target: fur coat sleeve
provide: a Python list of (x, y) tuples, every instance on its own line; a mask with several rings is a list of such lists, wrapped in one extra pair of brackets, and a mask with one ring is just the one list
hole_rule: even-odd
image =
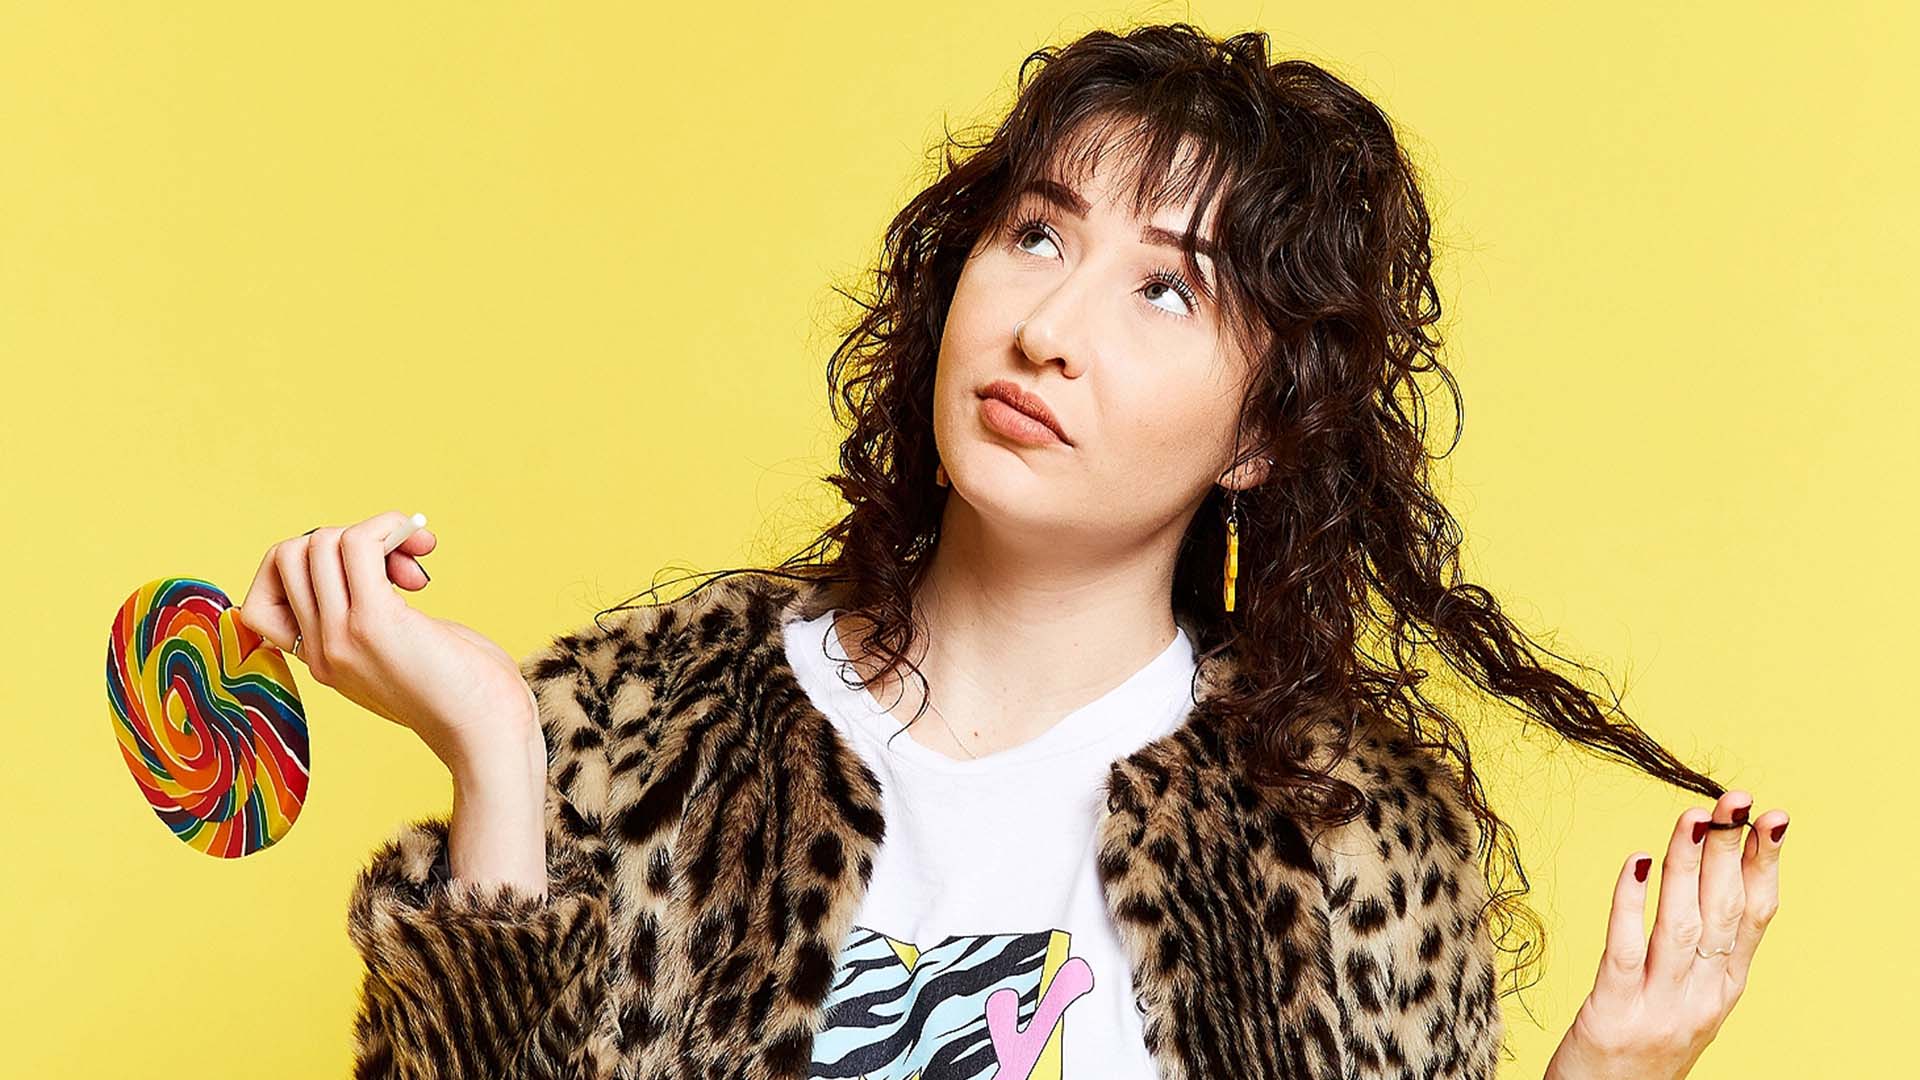
[(348, 909), (348, 934), (366, 964), (354, 1037), (355, 1077), (556, 1077), (580, 1075), (585, 1042), (603, 993), (607, 934), (607, 849), (602, 824), (607, 788), (607, 751), (590, 711), (603, 709), (614, 688), (595, 684), (583, 660), (595, 651), (619, 648), (620, 636), (589, 627), (561, 637), (521, 662), (521, 671), (534, 691), (549, 756), (544, 818), (549, 895), (541, 900), (510, 886), (452, 881), (448, 855), (450, 815), (431, 816), (406, 825), (375, 851), (355, 882)]

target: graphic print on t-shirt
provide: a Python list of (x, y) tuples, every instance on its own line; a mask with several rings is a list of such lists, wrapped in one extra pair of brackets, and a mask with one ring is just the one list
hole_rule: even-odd
[(1060, 1080), (1065, 1010), (1094, 987), (1094, 974), (1084, 958), (1067, 956), (1071, 934), (1059, 929), (1027, 933), (950, 936), (924, 950), (866, 927), (855, 926), (839, 956), (822, 1029), (815, 1038), (810, 1077), (865, 1080)]

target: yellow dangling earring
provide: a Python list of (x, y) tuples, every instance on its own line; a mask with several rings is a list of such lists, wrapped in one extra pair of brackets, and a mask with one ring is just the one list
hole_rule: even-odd
[(1227, 543), (1224, 576), (1224, 610), (1230, 613), (1235, 611), (1235, 606), (1238, 563), (1239, 525), (1237, 515), (1237, 491), (1230, 501), (1230, 506), (1227, 517)]

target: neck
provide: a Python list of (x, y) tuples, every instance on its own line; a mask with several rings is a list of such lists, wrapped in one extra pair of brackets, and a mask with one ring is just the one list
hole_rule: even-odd
[[(912, 597), (917, 634), (908, 654), (926, 677), (933, 708), (912, 724), (907, 735), (956, 758), (980, 756), (1023, 743), (1114, 688), (1153, 659), (1171, 643), (1177, 630), (1170, 602), (1174, 557), (1184, 519), (1169, 529), (1170, 537), (1116, 551), (1090, 552), (1085, 545), (1044, 544), (1046, 550), (1070, 549), (1073, 558), (1047, 557), (997, 536), (974, 513), (956, 511), (951, 499), (940, 540)], [(904, 667), (873, 683), (880, 662), (863, 647), (865, 623), (852, 616), (838, 627), (844, 646), (875, 697), (904, 724), (920, 709), (923, 685)]]

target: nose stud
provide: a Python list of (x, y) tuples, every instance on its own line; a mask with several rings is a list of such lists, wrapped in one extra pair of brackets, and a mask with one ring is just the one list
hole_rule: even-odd
[(1013, 327), (1013, 334), (1016, 340), (1018, 340), (1027, 320), (1023, 319), (1015, 323)]

